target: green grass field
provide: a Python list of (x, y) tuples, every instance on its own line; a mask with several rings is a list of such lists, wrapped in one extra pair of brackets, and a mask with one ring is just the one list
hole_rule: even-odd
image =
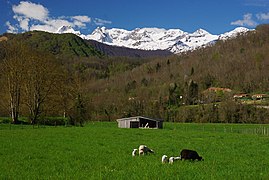
[[(118, 128), (116, 123), (104, 123), (92, 123), (88, 124), (84, 127), (35, 127), (23, 125), (16, 125), (0, 124), (0, 179), (269, 179), (269, 146), (268, 125), (240, 125), (218, 124), (182, 124), (164, 123), (164, 129), (159, 130), (153, 129), (122, 129)], [(181, 149), (187, 148), (196, 150), (205, 160), (200, 162), (178, 161), (173, 164), (161, 164), (161, 158), (163, 154), (170, 156), (178, 156)], [(131, 153), (134, 148), (138, 148), (139, 144), (145, 144), (149, 147), (155, 150), (155, 154), (146, 156), (140, 156), (132, 157)]]

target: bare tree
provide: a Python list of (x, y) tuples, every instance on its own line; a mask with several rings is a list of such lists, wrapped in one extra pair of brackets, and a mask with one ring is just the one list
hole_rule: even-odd
[(27, 60), (27, 69), (25, 75), (24, 88), (26, 96), (25, 102), (29, 110), (29, 117), (32, 124), (36, 124), (43, 110), (43, 104), (47, 101), (48, 97), (52, 92), (57, 83), (58, 76), (57, 67), (54, 61), (55, 59), (49, 55), (36, 52), (32, 52), (31, 56)]
[(27, 48), (22, 45), (24, 44), (17, 42), (5, 42), (2, 47), (4, 52), (4, 55), (1, 67), (5, 81), (4, 81), (6, 85), (9, 98), (10, 110), (12, 121), (15, 124), (19, 122), (18, 117), (19, 117), (21, 100), (22, 84), (24, 77), (25, 66), (25, 62), (27, 58)]

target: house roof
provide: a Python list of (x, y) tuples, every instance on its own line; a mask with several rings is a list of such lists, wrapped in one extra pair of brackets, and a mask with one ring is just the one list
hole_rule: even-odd
[(227, 88), (213, 87), (211, 87), (206, 90), (208, 91), (212, 91), (216, 92), (217, 91), (229, 92), (233, 91), (231, 89)]
[(133, 116), (135, 117), (130, 117), (118, 119), (115, 121), (124, 121), (134, 119), (140, 119), (141, 118), (146, 119), (152, 121), (164, 121), (161, 119), (154, 119), (142, 116)]
[(268, 97), (268, 95), (266, 94), (255, 94), (251, 96), (253, 97), (251, 98), (261, 98)]
[(242, 94), (234, 94), (234, 96), (232, 97), (237, 98), (248, 97), (249, 95), (245, 93), (240, 93)]

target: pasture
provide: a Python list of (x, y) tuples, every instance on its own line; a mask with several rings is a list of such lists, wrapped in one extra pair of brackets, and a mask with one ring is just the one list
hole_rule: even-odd
[[(269, 179), (269, 146), (268, 125), (202, 124), (186, 124), (164, 123), (164, 129), (123, 129), (117, 128), (117, 123), (100, 122), (87, 124), (85, 127), (35, 127), (23, 125), (14, 125), (0, 124), (0, 179)], [(195, 149), (205, 160), (200, 162), (177, 161), (173, 164), (161, 164), (161, 158), (163, 154), (170, 156), (178, 156), (182, 148)], [(155, 154), (144, 156), (131, 157), (131, 153), (134, 148), (138, 148), (139, 144), (145, 144), (154, 150)]]

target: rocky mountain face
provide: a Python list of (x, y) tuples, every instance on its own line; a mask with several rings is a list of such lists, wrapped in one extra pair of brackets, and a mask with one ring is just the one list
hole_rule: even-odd
[(116, 28), (108, 29), (104, 27), (99, 27), (94, 30), (91, 34), (87, 35), (82, 35), (79, 31), (75, 31), (72, 27), (61, 27), (56, 33), (72, 33), (77, 35), (84, 39), (93, 40), (110, 45), (130, 48), (134, 49), (147, 50), (167, 50), (175, 54), (193, 50), (214, 44), (217, 40), (224, 40), (235, 37), (251, 30), (243, 27), (239, 27), (229, 32), (223, 33), (225, 34), (215, 35), (211, 34), (205, 30), (199, 29), (192, 33), (185, 32), (179, 29), (170, 29), (168, 30), (160, 28), (137, 28), (130, 31)]

